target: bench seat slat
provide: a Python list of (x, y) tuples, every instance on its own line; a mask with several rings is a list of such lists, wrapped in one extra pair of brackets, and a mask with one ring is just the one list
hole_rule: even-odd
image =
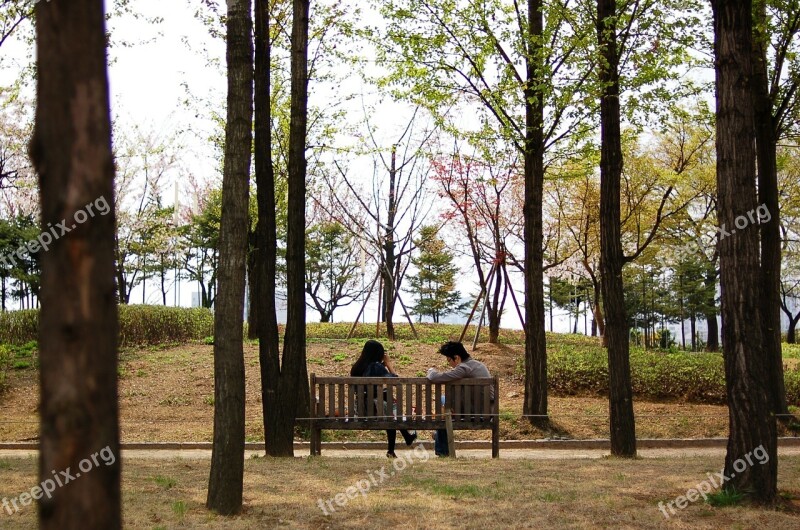
[[(324, 418), (315, 420), (315, 424), (316, 428), (324, 429), (343, 430), (380, 430), (395, 429), (418, 430), (436, 430), (445, 428), (445, 420), (424, 420), (414, 421), (388, 420), (372, 418), (367, 419), (359, 417), (354, 420), (352, 419), (346, 422), (339, 421), (334, 418)], [(492, 425), (485, 422), (478, 422), (458, 421), (453, 423), (453, 430), (490, 430)]]
[[(321, 377), (317, 376), (316, 383), (331, 384), (351, 383), (361, 385), (369, 383), (374, 384), (386, 384), (388, 378), (392, 384), (418, 384), (423, 385), (430, 382), (426, 377), (400, 377), (396, 378), (378, 377), (337, 377), (333, 376)], [(458, 385), (491, 386), (493, 378), (471, 378), (458, 380)]]

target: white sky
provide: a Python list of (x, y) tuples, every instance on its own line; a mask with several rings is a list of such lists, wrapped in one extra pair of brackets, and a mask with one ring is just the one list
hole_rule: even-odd
[[(135, 9), (144, 16), (138, 19), (126, 17), (112, 21), (110, 28), (114, 42), (129, 41), (135, 44), (130, 47), (114, 46), (110, 51), (109, 78), (110, 82), (112, 117), (119, 126), (127, 128), (135, 124), (167, 136), (182, 131), (186, 149), (182, 154), (182, 166), (204, 181), (217, 173), (218, 162), (211, 147), (202, 141), (212, 129), (210, 122), (197, 108), (184, 105), (187, 93), (183, 85), (187, 84), (193, 96), (224, 101), (226, 86), (224, 75), (224, 43), (210, 37), (206, 28), (193, 17), (195, 0), (136, 0)], [(379, 139), (387, 138), (387, 145), (401, 132), (410, 114), (409, 108), (384, 101), (379, 107), (379, 117), (370, 121), (380, 125)], [(458, 286), (463, 296), (476, 291), (474, 275), (468, 267), (470, 260), (465, 260), (462, 267), (462, 279)], [(3, 47), (3, 56), (18, 58), (20, 64), (24, 62), (27, 48), (19, 43), (6, 42)], [(184, 280), (179, 288), (179, 305), (191, 306), (194, 286)], [(504, 327), (521, 328), (509, 295), (503, 322)], [(337, 321), (354, 320), (360, 303), (355, 303), (345, 308), (338, 309), (334, 316)], [(571, 327), (563, 311), (556, 310), (555, 330), (567, 332)], [(149, 303), (160, 303), (160, 295), (154, 283), (147, 286), (146, 299)], [(360, 101), (354, 101), (351, 109), (356, 123), (364, 119)], [(0, 84), (10, 82), (17, 73), (10, 69), (0, 73)], [(222, 61), (222, 67), (207, 66), (203, 46), (209, 55)], [(360, 91), (360, 82), (354, 77), (342, 84), (351, 90)], [(374, 301), (367, 306), (366, 320), (374, 322), (376, 306)], [(141, 303), (142, 288), (135, 288), (131, 296), (132, 303)], [(521, 278), (510, 270), (518, 289), (518, 300), (522, 303)], [(365, 88), (367, 102), (377, 104), (374, 89)], [(144, 19), (163, 16), (163, 23), (152, 25)], [(402, 292), (407, 307), (413, 304), (411, 294)], [(316, 311), (309, 310), (307, 314), (310, 321), (319, 319)], [(395, 318), (396, 323), (404, 320), (399, 306)], [(166, 298), (171, 304), (176, 293), (172, 290)], [(463, 316), (447, 319), (463, 322)], [(579, 331), (583, 332), (583, 320), (581, 316)]]

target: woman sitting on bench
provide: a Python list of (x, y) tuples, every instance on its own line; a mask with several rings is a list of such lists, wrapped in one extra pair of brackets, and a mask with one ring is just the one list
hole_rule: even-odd
[[(368, 340), (364, 345), (360, 356), (351, 368), (350, 375), (354, 377), (398, 377), (393, 368), (390, 360), (383, 346), (380, 342), (373, 340)], [(386, 430), (388, 441), (387, 457), (392, 458), (396, 458), (395, 450), (396, 438), (396, 430)], [(416, 433), (410, 433), (405, 430), (400, 430), (401, 433), (408, 447), (418, 438)], [(386, 403), (387, 397), (384, 390), (383, 400), (384, 404), (383, 409), (385, 413), (392, 410), (392, 403)]]

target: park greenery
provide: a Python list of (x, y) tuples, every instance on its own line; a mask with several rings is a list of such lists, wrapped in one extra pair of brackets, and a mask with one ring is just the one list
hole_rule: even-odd
[[(0, 50), (12, 43), (26, 51), (13, 61), (0, 55), (14, 73), (0, 93), (0, 385), (11, 371), (38, 367), (41, 380), (41, 470), (75, 458), (66, 448), (96, 445), (118, 448), (117, 353), (119, 348), (203, 340), (214, 348), (214, 440), (206, 503), (209, 509), (226, 516), (242, 511), (245, 431), (245, 336), (257, 344), (265, 452), (274, 457), (293, 456), (296, 418), (306, 417), (310, 408), (307, 342), (377, 334), (388, 340), (439, 340), (456, 335), (440, 321), (461, 310), (487, 327), (487, 342), (519, 341), (524, 349), (514, 372), (523, 386), (522, 413), (537, 429), (550, 427), (548, 395), (600, 393), (608, 397), (611, 454), (637, 457), (634, 397), (725, 403), (731, 412), (725, 473), (759, 444), (772, 457), (768, 466), (751, 467), (724, 487), (768, 506), (778, 501), (777, 424), (795, 421), (791, 407), (800, 397), (796, 347), (800, 308), (800, 5), (797, 0), (577, 0), (552, 1), (392, 0), (313, 2), (306, 0), (205, 0), (186, 12), (205, 29), (186, 43), (206, 60), (207, 71), (226, 81), (226, 93), (203, 95), (188, 81), (181, 105), (195, 117), (175, 129), (209, 125), (200, 138), (117, 119), (109, 105), (108, 60), (116, 50), (143, 44), (118, 38), (116, 25), (141, 20), (157, 28), (163, 20), (142, 13), (132, 0), (49, 2), (6, 0), (0, 6)], [(40, 519), (45, 527), (121, 526), (119, 466), (85, 478), (86, 488), (57, 498)], [(66, 222), (97, 197), (113, 197), (113, 212), (73, 226), (45, 248), (40, 234)], [(338, 321), (343, 307), (359, 305), (358, 322), (370, 300), (377, 302), (375, 333)], [(573, 342), (545, 333), (556, 309), (567, 313), (573, 333), (597, 337)], [(68, 509), (90, 491), (106, 491), (100, 511)], [(214, 155), (205, 175), (189, 169), (197, 142)], [(175, 308), (181, 284), (196, 285), (198, 309)], [(88, 410), (78, 421), (59, 421), (64, 411)], [(400, 110), (399, 126), (383, 110), (384, 100)], [(522, 332), (504, 330), (509, 317), (520, 319)], [(286, 306), (286, 323), (279, 325), (278, 302)]]

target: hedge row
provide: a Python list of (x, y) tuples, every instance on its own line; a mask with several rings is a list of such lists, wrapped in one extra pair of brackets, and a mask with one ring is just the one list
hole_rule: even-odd
[[(720, 353), (663, 353), (650, 351), (632, 350), (630, 359), (632, 388), (635, 395), (656, 399), (674, 398), (694, 402), (722, 404), (726, 402), (726, 394), (723, 359)], [(567, 395), (590, 394), (608, 395), (608, 373), (607, 354), (602, 349), (585, 351), (566, 351), (560, 349), (549, 354), (548, 361), (548, 382), (550, 390), (556, 394)], [(788, 403), (796, 405), (800, 404), (800, 368), (790, 369), (786, 368), (784, 375)]]
[[(394, 323), (396, 340), (407, 341), (416, 340), (428, 344), (438, 344), (452, 340), (458, 340), (464, 325), (424, 323), (415, 323), (414, 326), (418, 339), (414, 338), (414, 332), (404, 319), (401, 323)], [(307, 339), (323, 339), (338, 340), (345, 339), (352, 326), (352, 322), (330, 323), (316, 323), (308, 322), (307, 327)], [(376, 322), (357, 324), (351, 338), (360, 340), (376, 338)], [(521, 330), (501, 329), (499, 335), (499, 342), (503, 344), (524, 344), (524, 335)], [(475, 334), (476, 329), (475, 325), (471, 325), (465, 336), (464, 342), (471, 342)], [(488, 328), (484, 326), (481, 330), (480, 342), (486, 342), (488, 338)], [(381, 323), (378, 336), (385, 336), (385, 324)]]
[[(119, 310), (120, 338), (120, 346), (136, 346), (186, 342), (190, 340), (198, 340), (213, 334), (213, 313), (207, 308), (188, 308), (141, 305), (120, 305)], [(0, 344), (21, 345), (38, 339), (38, 310), (24, 310), (0, 313)]]

